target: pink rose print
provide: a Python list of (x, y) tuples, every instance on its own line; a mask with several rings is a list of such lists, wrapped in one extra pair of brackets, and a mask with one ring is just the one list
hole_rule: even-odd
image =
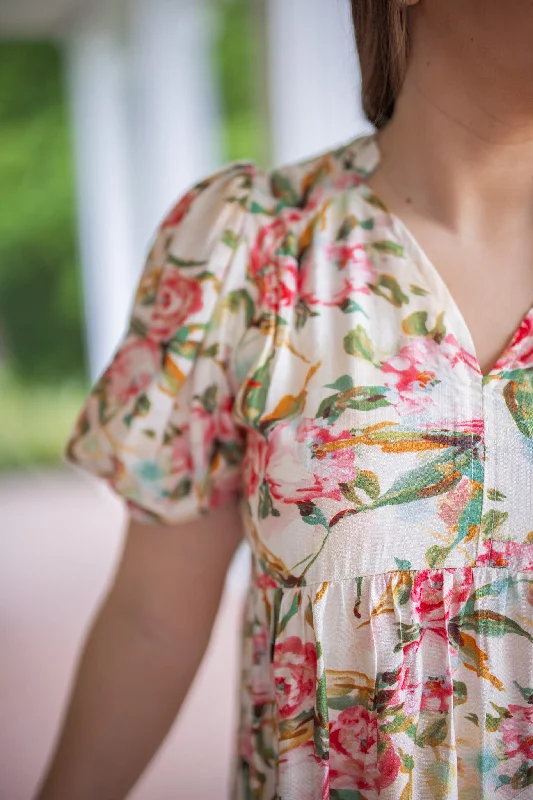
[[(336, 264), (339, 269), (343, 269), (350, 264), (355, 264), (361, 267), (361, 274), (358, 276), (360, 281), (359, 290), (369, 294), (370, 292), (365, 282), (375, 279), (375, 269), (372, 263), (368, 257), (365, 245), (361, 243), (353, 244), (344, 241), (342, 242), (331, 242), (327, 249), (327, 254), (328, 260)], [(364, 273), (366, 280), (361, 279)]]
[(260, 297), (260, 303), (265, 305), (269, 310), (276, 312), (282, 307), (291, 306), (296, 295), (297, 281), (297, 265), (294, 257), (278, 253), (281, 243), (289, 224), (300, 220), (301, 213), (290, 210), (286, 215), (281, 215), (268, 225), (263, 226), (260, 230), (251, 253), (250, 262), (250, 272), (259, 289)]
[(510, 368), (513, 364), (517, 362), (525, 365), (530, 364), (533, 359), (533, 311), (530, 311), (524, 318), (519, 326), (510, 342), (496, 362), (493, 369), (499, 369)]
[(492, 540), (483, 542), (483, 552), (477, 557), (476, 566), (506, 567), (514, 569), (524, 570), (533, 569), (533, 543), (529, 542), (522, 543), (511, 541), (502, 541)]
[[(270, 641), (270, 632), (264, 622), (253, 626), (253, 635), (251, 643), (252, 647), (252, 663), (250, 680), (251, 686), (252, 701), (254, 705), (261, 705), (267, 703), (272, 703), (274, 699), (274, 695), (271, 677), (271, 671), (269, 667)], [(254, 669), (254, 666), (259, 668)]]
[(341, 712), (335, 720), (330, 723), (330, 774), (331, 788), (350, 790), (372, 790), (377, 791), (391, 785), (398, 775), (400, 760), (392, 746), (385, 748), (378, 760), (378, 737), (385, 741), (389, 737), (379, 737), (376, 713), (369, 712), (364, 706), (358, 705)]
[(246, 451), (244, 456), (243, 465), (243, 485), (246, 496), (250, 498), (256, 494), (263, 476), (264, 461), (267, 449), (267, 444), (263, 436), (251, 430), (247, 437)]
[(299, 290), (299, 296), (310, 306), (320, 305), (325, 306), (336, 306), (358, 294), (371, 294), (367, 284), (375, 281), (376, 277), (375, 267), (369, 259), (363, 245), (359, 244), (351, 245), (345, 242), (340, 243), (336, 242), (329, 245), (324, 257), (327, 264), (336, 263), (339, 273), (330, 281), (321, 283), (316, 281), (316, 269), (313, 259), (307, 259), (300, 269), (298, 286)]
[(256, 735), (250, 724), (242, 724), (239, 726), (238, 741), (238, 751), (241, 758), (248, 764), (253, 764), (256, 744)]
[[(126, 406), (129, 402), (148, 388), (152, 381), (158, 369), (160, 361), (160, 352), (158, 344), (148, 339), (133, 339), (128, 343), (124, 344), (118, 352), (104, 374), (103, 379), (105, 383), (108, 405), (112, 405), (117, 408)], [(112, 414), (115, 409), (108, 409)]]
[[(473, 576), (472, 569), (466, 568), (461, 570), (424, 570), (417, 573), (411, 593), (411, 599), (413, 603), (413, 616), (418, 619), (421, 628), (420, 641), (425, 634), (430, 632), (447, 641), (448, 636), (447, 629), (449, 620), (458, 614), (470, 595), (473, 582)], [(446, 574), (450, 577), (449, 585), (446, 589)], [(458, 582), (460, 575), (462, 579)]]
[(211, 481), (208, 502), (209, 507), (213, 509), (219, 508), (231, 500), (235, 499), (239, 496), (241, 489), (241, 481), (238, 471), (229, 471), (221, 470), (218, 474), (215, 469)]
[(380, 791), (392, 785), (396, 779), (400, 769), (401, 763), (400, 759), (393, 746), (387, 747), (382, 755), (378, 757), (378, 767), (379, 773), (378, 788)]
[(421, 700), (420, 711), (431, 711), (440, 713), (450, 711), (450, 701), (453, 696), (453, 684), (449, 670), (445, 674), (438, 676), (428, 678), (423, 684)]
[(203, 295), (201, 283), (196, 280), (187, 278), (177, 267), (165, 268), (158, 287), (156, 299), (150, 325), (150, 335), (157, 341), (164, 341), (170, 339), (181, 326), (185, 324), (188, 318), (202, 309), (203, 305)]
[(302, 711), (307, 711), (314, 706), (316, 683), (316, 671), (317, 661), (315, 644), (309, 643), (303, 643), (297, 636), (292, 636), (276, 644), (274, 658), (274, 677), (276, 688), (276, 696), (278, 711), (281, 720), (291, 719), (296, 716)]
[(190, 447), (189, 425), (181, 427), (181, 434), (176, 436), (172, 441), (171, 460), (173, 475), (189, 475), (193, 473), (194, 467)]
[(273, 497), (286, 503), (299, 503), (312, 501), (317, 498), (329, 498), (339, 501), (343, 498), (338, 484), (355, 480), (357, 473), (354, 461), (354, 450), (349, 447), (329, 450), (323, 457), (303, 458), (299, 449), (294, 447), (294, 441), (306, 446), (311, 454), (316, 446), (350, 438), (348, 429), (334, 434), (329, 427), (317, 425), (314, 420), (304, 419), (295, 430), (293, 425), (289, 422), (277, 425), (272, 432), (269, 441), (266, 460), (266, 476)]
[[(443, 382), (456, 380), (451, 373), (452, 368), (461, 363), (477, 370), (475, 359), (460, 346), (453, 334), (449, 334), (438, 344), (432, 337), (420, 336), (414, 339), (383, 363), (382, 370), (385, 376), (384, 384), (398, 393), (398, 400), (392, 404), (401, 415), (423, 412), (433, 402), (430, 391), (422, 391), (428, 389), (437, 381)], [(449, 368), (449, 375), (441, 368), (445, 365)], [(439, 374), (432, 367), (439, 368)]]
[(275, 589), (279, 588), (279, 584), (267, 573), (261, 573), (258, 577), (256, 581), (256, 585), (260, 588), (264, 590), (271, 588), (271, 589)]
[[(288, 778), (292, 785), (296, 786), (298, 791), (297, 800), (330, 800), (330, 789), (328, 762), (320, 759), (316, 754), (313, 740), (311, 740), (292, 748), (288, 749), (286, 753), (280, 753), (279, 764), (279, 773), (281, 778)], [(312, 782), (308, 779), (312, 775)]]
[(525, 316), (510, 343), (510, 346), (514, 346), (521, 343), (526, 339), (532, 337), (533, 339), (533, 310)]
[(472, 483), (468, 477), (463, 477), (456, 486), (446, 492), (437, 499), (437, 508), (439, 517), (450, 529), (457, 524), (459, 519), (471, 497), (472, 491)]
[(197, 191), (194, 189), (184, 195), (180, 199), (168, 214), (161, 224), (161, 228), (164, 229), (178, 225), (181, 222), (188, 212), (194, 199), (197, 195)]
[(525, 706), (509, 705), (509, 711), (512, 716), (503, 720), (500, 729), (503, 739), (504, 747), (506, 755), (509, 759), (520, 755), (524, 760), (533, 761), (533, 706)]
[(194, 422), (202, 431), (202, 436), (205, 451), (209, 452), (214, 441), (216, 439), (222, 442), (233, 442), (238, 436), (233, 419), (233, 400), (229, 394), (221, 398), (222, 391), (220, 386), (217, 404), (215, 412), (205, 408), (200, 402), (194, 404), (191, 410), (191, 415)]

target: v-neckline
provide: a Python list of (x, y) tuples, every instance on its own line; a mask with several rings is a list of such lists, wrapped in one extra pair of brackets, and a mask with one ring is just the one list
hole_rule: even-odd
[(381, 154), (377, 133), (373, 132), (366, 137), (372, 149), (366, 152), (362, 165), (363, 185), (372, 195), (375, 203), (383, 208), (399, 241), (412, 259), (423, 272), (430, 285), (433, 295), (441, 298), (448, 316), (453, 318), (464, 342), (465, 347), (472, 359), (472, 363), (482, 382), (486, 383), (500, 373), (505, 366), (513, 352), (521, 330), (526, 321), (533, 318), (533, 302), (527, 309), (489, 370), (483, 373), (477, 353), (476, 347), (472, 334), (460, 307), (441, 273), (406, 223), (394, 212), (389, 209), (387, 205), (368, 184), (368, 180), (374, 173), (381, 161)]

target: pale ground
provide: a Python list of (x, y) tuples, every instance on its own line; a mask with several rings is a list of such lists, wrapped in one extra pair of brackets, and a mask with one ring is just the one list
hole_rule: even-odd
[[(0, 669), (0, 800), (30, 800), (51, 749), (61, 715), (78, 649), (87, 625), (106, 586), (121, 546), (123, 514), (121, 504), (97, 481), (74, 472), (24, 474), (0, 479), (0, 642), (3, 663)], [(165, 743), (128, 800), (226, 800), (237, 706), (235, 687), (237, 679), (239, 618), (246, 579), (246, 550), (239, 553), (230, 574), (209, 650), (182, 712)]]

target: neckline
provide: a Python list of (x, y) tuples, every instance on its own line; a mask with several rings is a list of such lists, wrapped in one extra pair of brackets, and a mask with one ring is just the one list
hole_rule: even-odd
[[(488, 382), (508, 366), (521, 330), (526, 321), (533, 318), (533, 302), (525, 312), (503, 348), (487, 373), (482, 370), (472, 334), (461, 309), (443, 276), (411, 230), (399, 215), (389, 209), (388, 205), (371, 188), (368, 181), (381, 163), (381, 152), (378, 140), (378, 132), (373, 132), (355, 140), (359, 145), (356, 154), (356, 167), (362, 178), (362, 187), (372, 195), (374, 206), (379, 206), (383, 209), (396, 236), (406, 251), (428, 280), (432, 294), (441, 299), (448, 317), (461, 333), (461, 337), (472, 360), (472, 364), (483, 383)], [(363, 192), (364, 199), (368, 201), (368, 196)]]

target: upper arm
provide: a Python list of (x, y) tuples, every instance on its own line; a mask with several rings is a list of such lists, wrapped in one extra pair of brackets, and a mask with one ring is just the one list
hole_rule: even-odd
[(227, 504), (221, 508), (191, 521), (175, 524), (145, 524), (133, 520), (129, 522), (122, 552), (110, 594), (111, 601), (139, 624), (152, 631), (169, 631), (171, 635), (179, 626), (180, 635), (187, 635), (187, 620), (192, 632), (203, 638), (207, 637), (218, 606), (228, 567), (243, 536), (241, 515), (237, 504)]

